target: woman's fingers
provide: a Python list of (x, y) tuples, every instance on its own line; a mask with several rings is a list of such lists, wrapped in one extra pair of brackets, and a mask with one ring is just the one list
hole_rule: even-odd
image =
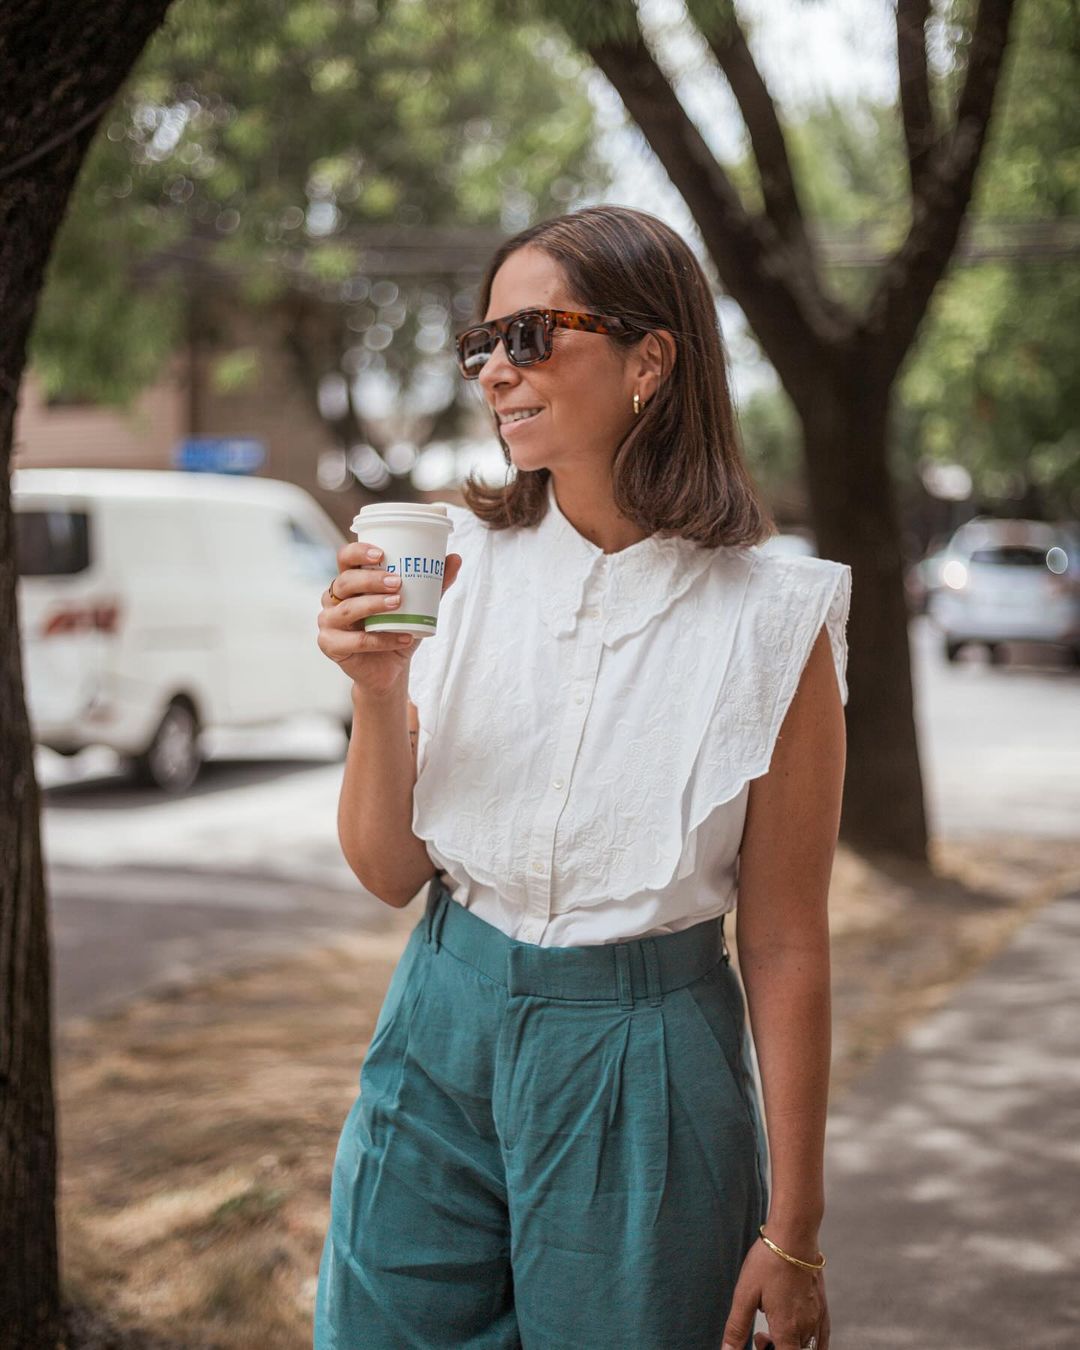
[(820, 1328), (817, 1334), (818, 1340), (817, 1350), (829, 1350), (831, 1335), (831, 1323), (823, 1280), (819, 1286), (822, 1302), (822, 1312)]
[(722, 1350), (743, 1350), (752, 1330), (760, 1300), (759, 1291), (753, 1289), (748, 1282), (743, 1281), (737, 1284), (722, 1339)]
[(455, 553), (448, 553), (446, 556), (442, 589), (443, 595), (456, 579), (462, 563), (462, 556)]
[(409, 649), (415, 640), (411, 634), (370, 632), (361, 630), (322, 627), (317, 638), (319, 649), (333, 661), (340, 663), (360, 653)]
[(401, 588), (401, 582), (399, 577), (380, 568), (368, 568), (360, 569), (350, 568), (338, 574), (332, 581), (334, 596), (339, 602), (356, 595), (397, 595)]

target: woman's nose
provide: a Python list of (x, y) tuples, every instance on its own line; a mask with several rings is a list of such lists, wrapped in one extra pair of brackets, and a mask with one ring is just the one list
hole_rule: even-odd
[(482, 386), (491, 387), (520, 378), (517, 374), (516, 369), (507, 357), (503, 339), (499, 338), (490, 354), (481, 368), (478, 379)]

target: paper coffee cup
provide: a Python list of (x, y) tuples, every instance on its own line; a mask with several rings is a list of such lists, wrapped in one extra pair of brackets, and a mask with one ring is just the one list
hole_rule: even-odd
[(438, 609), (442, 591), (448, 538), (453, 528), (444, 503), (379, 503), (363, 507), (352, 523), (351, 529), (360, 541), (381, 548), (384, 556), (378, 566), (401, 577), (401, 604), (396, 610), (377, 613), (363, 620), (363, 630), (396, 633), (411, 633), (417, 638), (435, 635)]

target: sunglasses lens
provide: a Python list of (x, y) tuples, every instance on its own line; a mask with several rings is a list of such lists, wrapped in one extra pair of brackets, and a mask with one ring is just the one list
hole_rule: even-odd
[(544, 352), (544, 325), (541, 317), (533, 315), (517, 319), (510, 327), (508, 335), (508, 355), (514, 364), (528, 364), (536, 361)]
[(493, 351), (495, 338), (485, 329), (477, 328), (464, 333), (459, 340), (459, 364), (463, 375), (470, 380), (478, 377), (481, 369)]
[[(506, 339), (507, 356), (514, 365), (531, 364), (542, 358), (545, 352), (545, 331), (543, 317), (539, 315), (526, 315), (515, 320), (509, 327)], [(458, 341), (458, 361), (462, 374), (468, 379), (477, 379), (481, 369), (493, 352), (497, 339), (487, 328), (479, 327), (462, 334)]]

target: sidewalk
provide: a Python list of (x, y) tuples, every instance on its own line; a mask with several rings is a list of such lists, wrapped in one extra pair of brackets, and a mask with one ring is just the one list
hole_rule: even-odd
[(932, 1350), (1074, 1350), (1080, 1343), (1080, 1002), (1075, 991), (1080, 962), (1080, 892), (1048, 905), (1019, 931), (1009, 946), (891, 1049), (838, 1101), (830, 1117), (827, 1156), (828, 1215), (823, 1228), (834, 1350)]

